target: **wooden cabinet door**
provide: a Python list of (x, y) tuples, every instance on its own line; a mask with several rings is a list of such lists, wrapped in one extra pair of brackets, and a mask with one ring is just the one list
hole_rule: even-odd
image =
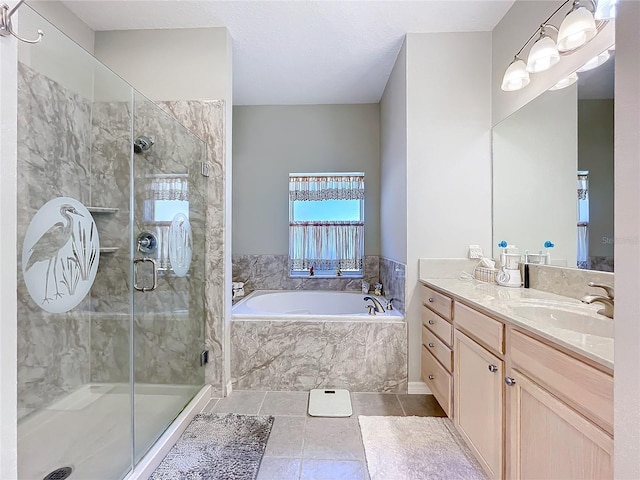
[(542, 480), (546, 479), (579, 480), (596, 479), (601, 480), (613, 478), (612, 464), (613, 440), (609, 435), (538, 385), (516, 370), (511, 370), (509, 377), (516, 383), (507, 387), (509, 442), (507, 447), (509, 479), (523, 479)]
[(492, 354), (458, 330), (455, 330), (454, 347), (455, 356), (454, 365), (454, 424), (491, 479), (501, 479), (503, 471), (503, 379), (504, 369), (502, 360)]

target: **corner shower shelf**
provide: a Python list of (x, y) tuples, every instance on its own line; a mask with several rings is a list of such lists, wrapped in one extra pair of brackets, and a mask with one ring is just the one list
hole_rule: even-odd
[(94, 214), (114, 214), (118, 212), (120, 208), (104, 207), (90, 206), (86, 208), (90, 213)]
[(103, 254), (109, 254), (116, 253), (119, 249), (119, 247), (101, 247), (100, 249), (100, 253)]

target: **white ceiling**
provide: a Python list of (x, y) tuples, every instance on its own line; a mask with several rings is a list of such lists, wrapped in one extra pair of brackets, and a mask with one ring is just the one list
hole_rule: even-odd
[(513, 4), (514, 0), (334, 1), (192, 1), (154, 0), (134, 1), (67, 0), (63, 3), (94, 30), (149, 29), (227, 26), (233, 41), (233, 87), (234, 105), (336, 104), (353, 103), (377, 103), (380, 99), (406, 32), (491, 31)]

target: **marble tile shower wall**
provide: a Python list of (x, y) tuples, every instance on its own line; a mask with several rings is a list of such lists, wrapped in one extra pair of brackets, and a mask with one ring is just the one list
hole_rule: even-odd
[[(117, 247), (115, 253), (102, 253), (94, 285), (89, 295), (71, 312), (56, 314), (44, 312), (31, 300), (18, 267), (18, 404), (20, 418), (89, 382), (120, 382), (129, 380), (129, 283), (130, 269), (129, 246), (129, 218), (131, 107), (129, 103), (92, 103), (21, 63), (18, 70), (18, 248), (20, 256), (27, 226), (39, 208), (50, 199), (61, 196), (73, 197), (85, 205), (118, 208), (116, 213), (94, 214), (102, 246)], [(155, 295), (136, 296), (134, 330), (136, 357), (136, 380), (145, 383), (203, 383), (203, 373), (199, 366), (198, 355), (202, 347), (204, 307), (220, 312), (223, 308), (222, 274), (215, 270), (222, 257), (222, 210), (216, 197), (210, 213), (206, 196), (220, 195), (223, 171), (214, 165), (213, 182), (204, 180), (196, 163), (206, 153), (211, 158), (221, 159), (223, 112), (217, 102), (172, 102), (177, 109), (185, 105), (198, 112), (192, 115), (194, 123), (200, 121), (202, 112), (206, 117), (209, 151), (185, 135), (184, 130), (150, 103), (136, 104), (136, 132), (162, 139), (145, 157), (136, 156), (136, 167), (143, 179), (147, 167), (160, 165), (167, 173), (188, 172), (191, 190), (191, 220), (194, 231), (194, 256), (189, 279), (165, 276)], [(206, 311), (209, 344), (221, 344), (223, 315)], [(143, 195), (138, 195), (135, 233), (146, 227), (141, 214)], [(221, 284), (218, 289), (204, 298), (206, 282)], [(221, 373), (207, 375), (221, 389)], [(216, 232), (213, 240), (208, 238), (205, 246), (205, 229)], [(216, 359), (222, 357), (222, 348), (211, 348)], [(208, 270), (216, 272), (211, 279), (205, 276), (205, 256)], [(222, 359), (215, 368), (222, 370)]]
[(21, 255), (23, 241), (29, 223), (40, 207), (50, 199), (61, 196), (69, 196), (77, 199), (85, 205), (89, 205), (89, 171), (87, 162), (90, 145), (91, 105), (87, 100), (68, 91), (55, 82), (19, 62), (18, 69), (18, 158), (19, 163), (17, 183), (18, 279), (17, 297), (18, 413), (20, 418), (88, 382), (90, 377), (90, 315), (86, 312), (91, 309), (90, 299), (86, 297), (77, 308), (67, 313), (55, 314), (45, 312), (30, 297), (23, 279)]
[(257, 290), (331, 290), (360, 291), (363, 279), (370, 283), (372, 290), (374, 283), (379, 281), (379, 256), (365, 256), (364, 278), (323, 278), (301, 277), (293, 278), (289, 277), (288, 255), (232, 255), (233, 282), (244, 282), (245, 295)]
[(397, 310), (404, 312), (405, 310), (405, 279), (406, 265), (380, 256), (380, 280), (384, 287), (384, 292), (387, 299), (395, 298), (394, 307)]
[[(134, 292), (134, 316), (133, 330), (135, 358), (134, 370), (136, 382), (147, 383), (200, 385), (205, 379), (199, 364), (199, 354), (203, 347), (204, 306), (203, 287), (205, 276), (205, 233), (206, 183), (200, 172), (200, 161), (204, 161), (205, 149), (203, 144), (150, 101), (135, 99), (134, 136), (145, 135), (155, 142), (151, 149), (134, 156), (134, 237), (144, 231), (153, 231), (158, 228), (145, 207), (147, 182), (158, 175), (187, 174), (189, 189), (189, 216), (193, 239), (193, 255), (188, 277), (176, 277), (169, 271), (161, 272), (157, 289), (151, 293)], [(92, 290), (94, 309), (91, 328), (91, 382), (128, 382), (129, 367), (126, 355), (129, 343), (130, 324), (128, 315), (130, 300), (128, 238), (120, 233), (128, 230), (129, 206), (128, 188), (130, 139), (112, 132), (122, 132), (121, 128), (113, 129), (114, 118), (120, 120), (123, 127), (131, 121), (123, 115), (112, 115), (120, 110), (129, 109), (129, 104), (96, 103), (93, 114), (95, 163), (92, 158), (92, 169), (112, 176), (100, 184), (92, 196), (103, 206), (120, 208), (116, 215), (98, 215), (101, 227), (111, 234), (110, 226), (119, 229), (121, 241), (108, 236), (108, 241), (115, 241), (119, 248), (113, 258), (107, 257), (108, 265), (97, 278), (97, 287)], [(128, 186), (125, 192), (112, 187), (114, 183)]]
[(225, 182), (225, 103), (221, 100), (214, 100), (158, 102), (159, 106), (170, 113), (206, 143), (206, 160), (210, 167), (210, 175), (205, 182), (207, 203), (205, 229), (205, 270), (206, 274), (204, 283), (205, 319), (205, 346), (209, 352), (209, 361), (205, 367), (205, 383), (211, 386), (215, 395), (225, 394), (227, 380), (224, 376), (225, 338), (224, 306), (225, 292), (225, 217), (225, 193), (227, 186)]

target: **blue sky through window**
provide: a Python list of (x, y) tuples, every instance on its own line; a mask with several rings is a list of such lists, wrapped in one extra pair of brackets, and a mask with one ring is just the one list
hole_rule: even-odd
[(360, 212), (361, 214), (360, 204), (361, 200), (323, 200), (319, 201), (293, 201), (293, 221), (361, 221)]

